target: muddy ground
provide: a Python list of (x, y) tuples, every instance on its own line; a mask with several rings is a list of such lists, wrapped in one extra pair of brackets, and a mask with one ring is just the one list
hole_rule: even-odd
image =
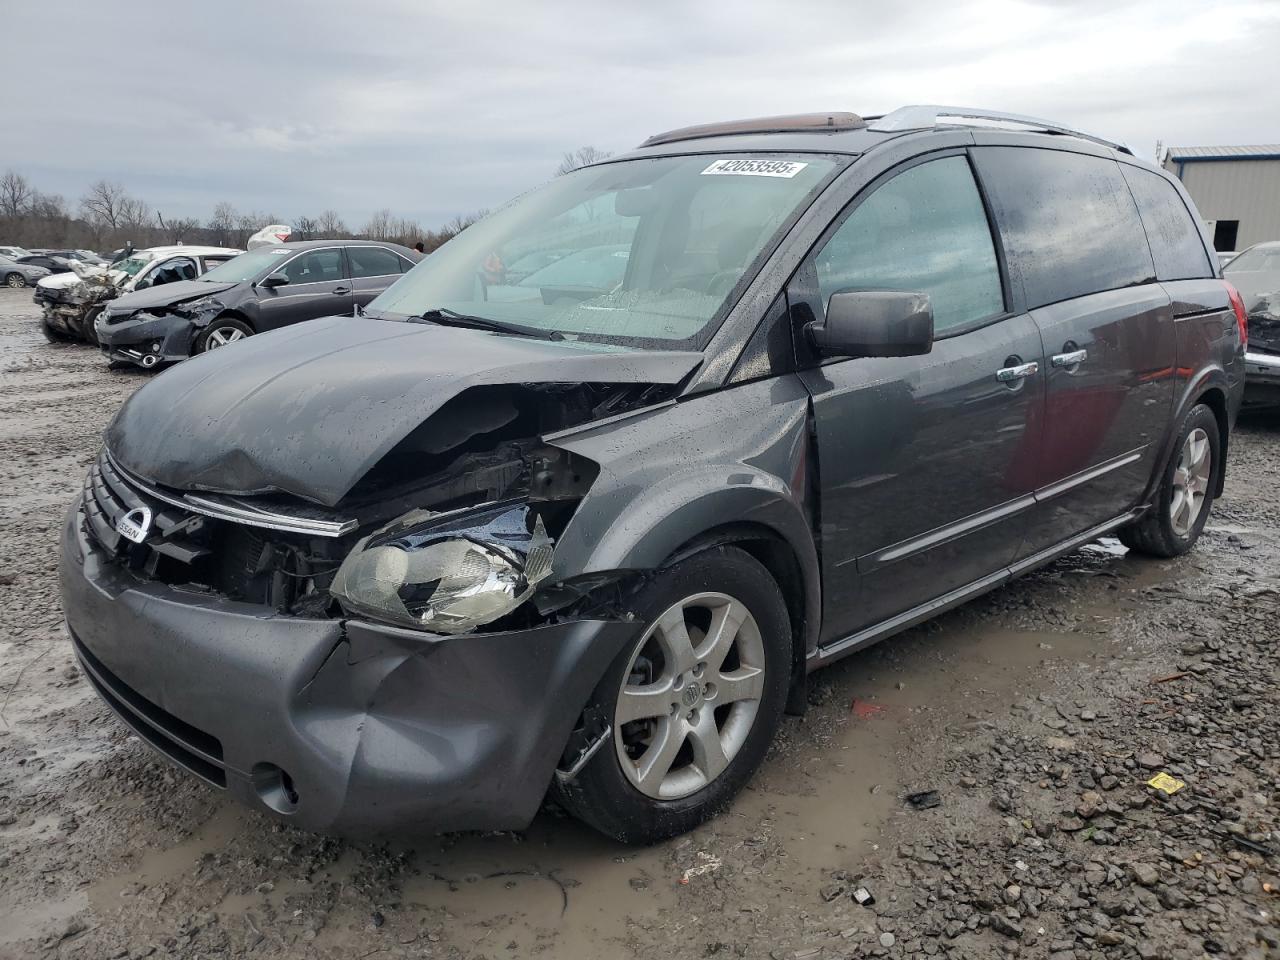
[[(239, 807), (161, 762), (115, 722), (78, 673), (62, 635), (54, 575), (57, 529), (113, 411), (148, 375), (110, 369), (91, 348), (45, 344), (27, 291), (0, 292), (0, 957), (178, 957), (473, 958), (990, 956), (1119, 957), (1280, 956), (1280, 694), (1276, 661), (1280, 626), (1280, 418), (1247, 417), (1236, 433), (1226, 492), (1197, 551), (1172, 563), (1122, 556), (1104, 546), (1087, 550), (815, 676), (808, 716), (788, 719), (763, 769), (731, 809), (691, 835), (651, 849), (625, 849), (547, 808), (525, 834), (458, 835), (386, 845), (356, 845), (297, 832)], [(1170, 799), (1144, 785), (1162, 770), (1188, 784)], [(917, 809), (904, 796), (934, 790), (938, 804)], [(852, 895), (862, 887), (875, 898), (863, 906)]]

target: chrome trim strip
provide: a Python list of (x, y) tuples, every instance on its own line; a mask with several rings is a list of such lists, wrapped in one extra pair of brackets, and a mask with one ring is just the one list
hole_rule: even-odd
[(1013, 516), (1035, 505), (1036, 501), (1033, 495), (1028, 494), (956, 522), (891, 545), (877, 553), (856, 558), (857, 568), (860, 574), (869, 573), (887, 564), (916, 554), (951, 541)]
[(264, 511), (245, 504), (233, 505), (216, 502), (195, 494), (176, 496), (164, 492), (141, 480), (120, 466), (107, 450), (105, 456), (113, 468), (142, 492), (167, 504), (201, 515), (277, 531), (335, 538), (354, 532), (359, 525), (357, 520), (328, 521), (303, 518)]
[(999, 570), (987, 576), (848, 636), (819, 647), (807, 657), (806, 672), (811, 671), (843, 656), (878, 642), (999, 586), (1013, 578), (1075, 550), (1094, 539), (1141, 516), (1147, 507), (1141, 506), (1094, 527), (1063, 542)]
[(1034, 493), (1035, 501), (1041, 502), (1063, 494), (1076, 487), (1141, 459), (1148, 446), (1142, 447), (1057, 482), (1038, 489)]
[(1280, 355), (1270, 355), (1247, 351), (1245, 354), (1245, 361), (1260, 366), (1275, 369), (1280, 369)]

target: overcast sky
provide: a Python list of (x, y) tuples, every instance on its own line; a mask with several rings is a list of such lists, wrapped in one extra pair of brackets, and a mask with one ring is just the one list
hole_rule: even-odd
[(552, 2), (380, 0), (328, 4), (257, 0), (67, 3), (0, 0), (4, 26), (0, 169), (12, 167), (75, 205), (90, 181), (115, 179), (166, 215), (206, 218), (218, 200), (292, 219), (334, 207), (354, 229), (380, 206), (433, 226), (456, 214), (495, 205), (550, 176), (563, 151), (587, 144), (618, 153), (657, 131), (697, 122), (795, 112), (850, 110), (869, 115), (908, 103), (959, 103), (1045, 116), (1124, 142), (1150, 158), (1158, 138), (1168, 145), (1280, 143), (1280, 0), (1023, 0), (757, 3), (752, 0), (559, 4)]

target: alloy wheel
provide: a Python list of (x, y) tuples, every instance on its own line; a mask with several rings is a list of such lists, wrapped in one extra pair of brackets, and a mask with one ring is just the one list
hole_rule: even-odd
[(1212, 469), (1212, 446), (1208, 435), (1204, 429), (1198, 427), (1189, 433), (1184, 442), (1172, 479), (1172, 495), (1169, 508), (1171, 525), (1175, 533), (1182, 538), (1189, 535), (1200, 515), (1207, 497)]
[(751, 732), (765, 688), (765, 651), (759, 626), (744, 604), (722, 593), (702, 593), (685, 598), (667, 609), (646, 631), (625, 673), (615, 707), (614, 738), (618, 761), (631, 784), (646, 796), (667, 801), (689, 796), (711, 783), (727, 768)]
[(234, 327), (220, 327), (212, 330), (207, 339), (206, 350), (214, 349), (244, 339), (245, 335), (243, 331)]
[(26, 282), (25, 277), (20, 274), (13, 273), (8, 276), (6, 281), (8, 286), (12, 288), (20, 288), (26, 286)]

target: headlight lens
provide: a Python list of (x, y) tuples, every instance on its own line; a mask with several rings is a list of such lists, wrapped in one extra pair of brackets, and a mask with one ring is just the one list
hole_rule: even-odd
[(341, 566), (329, 590), (346, 610), (400, 626), (445, 633), (465, 632), (511, 612), (531, 594), (536, 584), (550, 573), (553, 546), (539, 517), (534, 520), (531, 534), (524, 523), (528, 510), (522, 507), (463, 531), (433, 535), (429, 528), (396, 532), (392, 537), (376, 534), (358, 544)]

